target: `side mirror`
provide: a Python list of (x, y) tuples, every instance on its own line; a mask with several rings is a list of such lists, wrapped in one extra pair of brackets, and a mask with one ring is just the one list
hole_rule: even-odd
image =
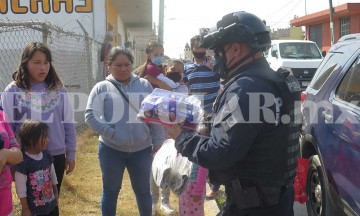
[(325, 57), (326, 55), (326, 51), (322, 51), (322, 56)]
[(273, 51), (271, 51), (271, 55), (272, 57), (276, 57), (277, 59), (277, 51), (275, 50)]

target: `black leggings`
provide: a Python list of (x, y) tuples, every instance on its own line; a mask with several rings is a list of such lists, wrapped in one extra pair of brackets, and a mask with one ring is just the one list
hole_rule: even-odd
[(36, 215), (39, 216), (59, 216), (59, 210), (57, 205), (49, 214), (41, 215)]
[(53, 156), (54, 160), (54, 166), (58, 182), (57, 189), (58, 187), (59, 197), (60, 195), (60, 189), (64, 174), (65, 168), (65, 160), (66, 162), (65, 154), (63, 154), (59, 155)]

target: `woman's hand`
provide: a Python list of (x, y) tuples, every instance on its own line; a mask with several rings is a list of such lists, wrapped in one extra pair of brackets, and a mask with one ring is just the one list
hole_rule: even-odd
[(0, 152), (0, 173), (1, 171), (5, 166), (7, 162), (7, 158), (6, 149), (1, 149)]
[(161, 145), (153, 145), (152, 149), (152, 153), (153, 155), (163, 146)]
[(69, 174), (74, 170), (75, 166), (75, 160), (70, 159), (66, 159), (65, 166), (66, 173), (67, 175)]
[(172, 91), (172, 88), (164, 82), (150, 75), (147, 75), (143, 78), (147, 79), (150, 83), (150, 84), (159, 86), (159, 88), (167, 90)]

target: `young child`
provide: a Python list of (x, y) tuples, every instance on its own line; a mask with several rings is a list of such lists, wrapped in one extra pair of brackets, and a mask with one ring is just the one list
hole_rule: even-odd
[(21, 127), (18, 135), (23, 153), (24, 160), (20, 163), (16, 165), (15, 180), (17, 194), (20, 199), (22, 208), (22, 216), (41, 215), (59, 215), (58, 204), (58, 197), (57, 180), (52, 157), (46, 149), (49, 142), (49, 128), (47, 124), (36, 120), (26, 120)]
[(9, 164), (12, 165), (19, 163), (23, 158), (18, 144), (13, 133), (12, 129), (11, 129), (6, 116), (4, 112), (0, 109), (0, 216), (7, 216), (12, 215), (12, 194), (11, 190), (12, 182), (12, 178)]
[[(165, 213), (169, 215), (171, 215), (175, 213), (175, 211), (171, 208), (169, 200), (170, 194), (170, 189), (169, 187), (165, 189), (161, 189), (161, 202), (160, 209)], [(156, 184), (152, 174), (151, 175), (150, 182), (151, 190), (153, 205), (153, 215), (155, 215), (155, 210), (156, 212), (157, 205), (159, 198), (159, 188)], [(181, 79), (182, 78), (180, 73), (175, 71), (170, 71), (170, 69), (168, 73), (167, 71), (166, 77), (167, 77), (176, 83), (179, 83)], [(175, 88), (172, 90), (179, 93), (187, 94), (188, 90), (187, 86), (183, 84), (180, 84)], [(164, 136), (164, 140), (170, 139), (170, 138), (165, 131)]]
[(166, 76), (167, 77), (173, 81), (178, 84), (178, 86), (174, 88), (173, 87), (173, 91), (180, 93), (187, 94), (188, 94), (188, 87), (184, 84), (183, 83), (182, 81), (181, 83), (182, 78), (181, 74), (175, 71), (171, 71), (167, 73)]
[(172, 59), (167, 71), (167, 72), (171, 72), (171, 71), (180, 73), (180, 75), (182, 75), (184, 71), (184, 63), (179, 59)]
[(140, 74), (140, 77), (145, 78), (149, 81), (154, 88), (160, 88), (168, 90), (170, 90), (177, 87), (179, 85), (178, 84), (174, 82), (163, 74), (161, 67), (164, 61), (164, 51), (163, 47), (160, 43), (156, 42), (151, 42), (146, 46), (146, 51), (147, 61), (144, 63), (143, 68)]
[(179, 216), (204, 216), (204, 206), (206, 186), (206, 178), (208, 174), (208, 170), (202, 167), (195, 163), (193, 163), (188, 182), (185, 191), (180, 195), (179, 202)]

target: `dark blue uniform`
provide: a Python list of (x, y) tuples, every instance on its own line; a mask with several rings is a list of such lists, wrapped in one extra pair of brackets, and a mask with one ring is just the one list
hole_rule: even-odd
[[(287, 103), (275, 85), (260, 77), (246, 75), (256, 71), (272, 71), (263, 57), (248, 64), (241, 68), (225, 80), (225, 91), (217, 99), (214, 109), (210, 137), (194, 135), (189, 132), (184, 132), (176, 139), (176, 147), (182, 155), (187, 156), (189, 160), (209, 169), (211, 180), (215, 183), (225, 184), (227, 199), (226, 204), (221, 215), (293, 215), (293, 200), (294, 196), (291, 182), (293, 167), (291, 171), (290, 178), (286, 179), (286, 164), (289, 158), (283, 154), (288, 147), (287, 142), (287, 134), (283, 134), (277, 129), (281, 127), (280, 117), (285, 111), (283, 104)], [(250, 198), (244, 197), (238, 198), (244, 202), (252, 200), (248, 205), (242, 206), (243, 203), (236, 204), (238, 193), (245, 193), (252, 190), (254, 194)], [(238, 186), (234, 186), (234, 179), (239, 180), (240, 192)], [(239, 75), (240, 77), (229, 85), (231, 79)], [(271, 182), (268, 184), (266, 178)]]

